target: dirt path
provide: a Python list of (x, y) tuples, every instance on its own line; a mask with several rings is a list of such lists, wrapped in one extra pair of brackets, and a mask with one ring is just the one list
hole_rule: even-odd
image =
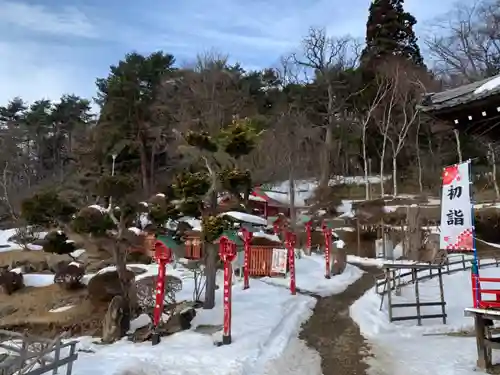
[(325, 298), (319, 298), (312, 317), (304, 325), (300, 336), (310, 347), (315, 349), (321, 355), (321, 364), (323, 375), (366, 375), (367, 366), (362, 359), (369, 355), (370, 349), (361, 334), (358, 327), (349, 316), (349, 306), (363, 295), (365, 291), (374, 285), (374, 274), (380, 273), (380, 269), (362, 267), (366, 272), (358, 281), (348, 287), (346, 291), (341, 294)]

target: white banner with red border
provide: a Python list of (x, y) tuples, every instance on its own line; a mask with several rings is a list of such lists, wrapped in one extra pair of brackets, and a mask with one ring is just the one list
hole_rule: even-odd
[(470, 185), (470, 161), (446, 167), (443, 171), (442, 180), (441, 214), (440, 239), (440, 248), (451, 252), (470, 251), (474, 251), (472, 207)]

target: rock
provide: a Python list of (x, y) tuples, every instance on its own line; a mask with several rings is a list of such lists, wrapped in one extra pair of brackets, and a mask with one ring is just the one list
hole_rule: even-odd
[[(88, 294), (92, 303), (95, 305), (99, 305), (110, 302), (115, 296), (122, 296), (122, 290), (117, 271), (109, 271), (98, 274), (91, 278), (88, 284)], [(138, 303), (137, 288), (134, 281), (135, 276), (133, 272), (127, 270), (127, 274), (129, 285), (128, 295), (130, 300), (131, 318), (136, 317), (140, 311)]]
[[(117, 271), (113, 270), (114, 271), (110, 271), (99, 273), (91, 278), (88, 284), (88, 293), (90, 298), (92, 302), (98, 303), (103, 302), (109, 302), (116, 296), (122, 294), (122, 290)], [(127, 271), (127, 275), (128, 281), (132, 281), (135, 277), (134, 273), (128, 270)]]
[(54, 277), (54, 283), (62, 286), (67, 290), (72, 290), (80, 288), (83, 286), (82, 279), (85, 274), (85, 270), (84, 265), (76, 262), (60, 262), (57, 269), (56, 273)]
[(21, 269), (23, 273), (41, 273), (45, 271), (49, 271), (51, 269), (50, 268), (47, 261), (45, 260), (32, 261), (28, 260), (22, 260), (18, 261), (15, 261), (11, 263), (11, 269), (19, 268)]
[(9, 295), (18, 290), (24, 287), (23, 276), (22, 274), (17, 272), (11, 271), (4, 272), (0, 273), (0, 292)]
[(17, 309), (13, 307), (8, 305), (6, 306), (1, 306), (0, 304), (0, 318), (10, 315), (16, 312), (17, 310)]
[(102, 342), (108, 344), (115, 342), (121, 338), (121, 324), (123, 317), (123, 307), (124, 301), (121, 296), (114, 296), (111, 301), (103, 321)]
[(333, 256), (332, 275), (338, 275), (343, 273), (346, 267), (347, 261), (347, 256), (346, 251), (342, 248), (337, 248), (339, 249), (335, 249)]
[(191, 321), (195, 318), (196, 314), (196, 310), (193, 308), (187, 308), (182, 311), (178, 313), (174, 313), (174, 315), (162, 326), (161, 331), (165, 334), (170, 335), (181, 331), (191, 329)]

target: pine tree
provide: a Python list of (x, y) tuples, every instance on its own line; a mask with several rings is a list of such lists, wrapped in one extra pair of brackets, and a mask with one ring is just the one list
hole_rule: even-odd
[(405, 0), (373, 0), (370, 6), (367, 24), (366, 39), (366, 46), (362, 54), (362, 65), (367, 68), (374, 67), (383, 58), (389, 56), (400, 56), (408, 59), (418, 66), (425, 67), (413, 28), (417, 22), (415, 18), (409, 13), (404, 11), (403, 4)]

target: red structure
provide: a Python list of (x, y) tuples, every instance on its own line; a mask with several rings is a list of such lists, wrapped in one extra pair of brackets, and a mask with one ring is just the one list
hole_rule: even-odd
[(228, 238), (224, 236), (220, 238), (219, 245), (219, 255), (224, 264), (224, 285), (223, 296), (224, 312), (223, 331), (222, 344), (225, 345), (231, 344), (231, 303), (232, 281), (232, 266), (231, 262), (235, 259), (237, 254), (236, 249), (236, 244), (228, 239)]
[[(255, 187), (250, 194), (248, 205), (254, 214), (266, 218), (283, 214), (288, 217), (290, 216), (290, 211), (288, 205), (280, 202), (268, 196), (265, 191), (258, 187)], [(232, 202), (231, 197), (228, 195), (220, 200), (219, 204), (224, 207)]]
[(253, 233), (249, 231), (245, 228), (242, 228), (243, 237), (244, 243), (244, 285), (243, 290), (250, 288), (249, 287), (250, 264), (251, 248), (251, 240), (252, 242)]
[(164, 297), (165, 287), (166, 265), (171, 262), (172, 258), (172, 250), (166, 246), (163, 242), (159, 241), (155, 241), (155, 258), (158, 264), (158, 272), (157, 281), (156, 296), (153, 320), (153, 324), (152, 345), (157, 345), (160, 341), (160, 336), (157, 330), (158, 326), (160, 322), (163, 310)]
[(332, 234), (332, 230), (324, 222), (322, 228), (325, 241), (325, 278), (330, 280), (331, 276), (331, 269), (330, 264), (331, 252)]
[(312, 244), (312, 221), (309, 221), (305, 223), (306, 235), (307, 236), (306, 241), (306, 248), (309, 254), (311, 252)]
[(287, 250), (288, 254), (288, 258), (290, 278), (290, 289), (292, 295), (296, 295), (296, 286), (295, 263), (295, 255), (294, 251), (296, 242), (296, 236), (294, 232), (287, 231), (285, 235), (285, 243)]
[[(500, 309), (500, 289), (481, 289), (481, 283), (500, 283), (500, 278), (496, 278), (480, 277), (478, 271), (477, 273), (474, 266), (471, 270), (471, 278), (472, 292), (474, 304), (474, 308), (478, 308), (489, 309), (489, 308), (496, 309)], [(495, 295), (495, 300), (482, 301), (482, 295), (484, 294)]]

